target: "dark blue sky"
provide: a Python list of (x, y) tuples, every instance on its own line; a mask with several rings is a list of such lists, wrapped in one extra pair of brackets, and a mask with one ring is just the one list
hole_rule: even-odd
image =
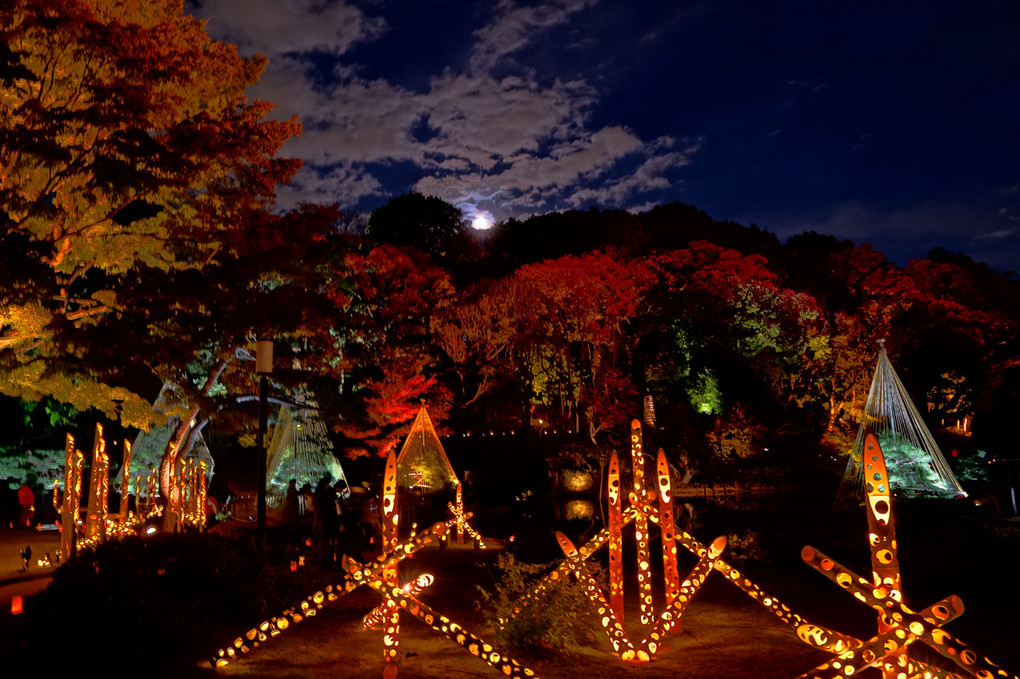
[(366, 211), (403, 191), (419, 190), (496, 219), (594, 205), (638, 211), (674, 199), (695, 205), (717, 218), (757, 224), (784, 237), (810, 229), (873, 244), (900, 264), (937, 246), (960, 250), (1003, 271), (1020, 269), (1020, 2), (996, 2), (644, 2), (572, 0), (544, 3), (447, 0), (332, 2), (328, 0), (204, 0), (194, 13), (208, 19), (213, 36), (239, 43), (243, 54), (265, 53), (271, 66), (251, 95), (277, 102), (280, 115), (300, 115), (307, 130), (284, 150), (305, 160), (306, 168), (280, 201), (332, 201)]

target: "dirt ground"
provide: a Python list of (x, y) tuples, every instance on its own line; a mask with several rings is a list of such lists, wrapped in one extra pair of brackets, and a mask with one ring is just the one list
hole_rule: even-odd
[[(671, 636), (651, 663), (627, 663), (614, 657), (606, 640), (598, 647), (563, 656), (518, 655), (514, 658), (543, 678), (595, 677), (631, 677), (649, 679), (683, 679), (725, 677), (787, 678), (799, 676), (831, 657), (800, 642), (792, 630), (715, 572), (684, 614), (682, 634)], [(194, 666), (194, 677), (278, 677), (286, 679), (365, 678), (382, 676), (382, 633), (362, 629), (361, 617), (381, 600), (373, 591), (363, 587), (224, 667), (214, 670), (201, 663)], [(401, 570), (403, 580), (425, 571), (436, 575), (436, 583), (421, 597), (426, 603), (484, 639), (487, 633), (474, 606), (474, 584), (491, 583), (492, 553), (432, 550), (420, 553)], [(409, 678), (494, 677), (500, 673), (407, 614), (401, 618), (399, 676)], [(874, 613), (805, 566), (802, 579), (796, 576), (785, 582), (758, 583), (813, 620), (865, 638), (874, 625)], [(638, 617), (636, 592), (629, 592), (626, 629), (633, 640), (643, 636)], [(860, 676), (879, 676), (876, 670), (868, 670)], [(224, 638), (221, 645), (229, 645), (232, 639)]]
[[(825, 660), (825, 656), (799, 642), (794, 633), (744, 596), (715, 576), (719, 580), (692, 604), (684, 618), (684, 633), (671, 637), (653, 663), (626, 663), (613, 657), (607, 641), (596, 648), (565, 656), (515, 656), (517, 660), (543, 677), (613, 677), (678, 678), (739, 676), (764, 677), (793, 677)], [(321, 612), (217, 671), (196, 665), (196, 676), (309, 678), (341, 677), (354, 679), (382, 676), (382, 633), (362, 629), (361, 617), (381, 600), (377, 594), (365, 587), (324, 608)], [(437, 611), (460, 623), (485, 640), (487, 634), (474, 607), (475, 586), (490, 577), (485, 565), (495, 561), (492, 553), (434, 550), (418, 554), (400, 574), (403, 579), (421, 572), (433, 573), (437, 580), (422, 599)], [(401, 678), (494, 677), (501, 673), (407, 614), (401, 618), (399, 663)], [(626, 624), (632, 637), (641, 638), (640, 624)], [(634, 611), (628, 610), (631, 620), (638, 617), (635, 599)]]
[[(606, 640), (597, 647), (563, 655), (518, 655), (514, 658), (543, 678), (620, 677), (675, 679), (724, 677), (787, 678), (802, 675), (830, 657), (800, 642), (795, 632), (716, 573), (712, 574), (683, 616), (683, 633), (669, 636), (663, 648), (650, 663), (626, 663), (614, 657)], [(296, 679), (380, 677), (383, 665), (381, 632), (363, 630), (361, 618), (380, 601), (379, 595), (364, 587), (326, 606), (323, 610), (223, 668), (215, 669), (200, 660), (179, 676), (204, 678), (269, 677)], [(985, 580), (958, 576), (942, 562), (930, 562), (912, 572), (907, 567), (904, 577), (907, 602), (923, 606), (956, 591), (963, 596), (968, 611), (945, 629), (1012, 671), (1020, 667), (1020, 651), (1015, 643), (1020, 627), (1014, 606), (1016, 585), (1003, 586), (1017, 574), (991, 572)], [(496, 552), (465, 549), (425, 550), (401, 564), (401, 578), (408, 580), (421, 573), (431, 572), (437, 580), (421, 597), (426, 603), (487, 641), (491, 638), (474, 603), (477, 599), (476, 585), (492, 587)], [(802, 563), (779, 569), (745, 569), (758, 585), (810, 620), (862, 638), (874, 633), (875, 613)], [(500, 673), (407, 614), (400, 619), (399, 676), (404, 678), (497, 677)], [(25, 580), (18, 551), (29, 543), (38, 555), (56, 549), (59, 533), (0, 529), (0, 587), (30, 587), (47, 580)], [(627, 631), (632, 639), (641, 639), (644, 630), (638, 623), (636, 584), (628, 578)], [(210, 639), (210, 656), (246, 630), (226, 630), (222, 639)], [(940, 573), (935, 587), (921, 582), (921, 570)], [(340, 581), (337, 573), (322, 572), (321, 587)], [(681, 564), (681, 574), (690, 571), (691, 562)], [(880, 676), (873, 669), (860, 676)], [(0, 604), (9, 607), (9, 595)]]
[(0, 582), (13, 578), (24, 576), (23, 563), (20, 553), (27, 545), (31, 545), (33, 556), (33, 563), (29, 570), (28, 575), (35, 574), (38, 570), (35, 565), (35, 560), (49, 553), (54, 554), (60, 546), (60, 533), (56, 530), (40, 530), (20, 528), (0, 528)]

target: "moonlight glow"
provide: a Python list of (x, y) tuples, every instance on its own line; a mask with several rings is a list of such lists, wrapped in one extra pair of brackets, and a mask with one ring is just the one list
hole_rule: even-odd
[(482, 231), (490, 229), (493, 225), (492, 219), (487, 214), (479, 213), (472, 221), (472, 226), (474, 229)]

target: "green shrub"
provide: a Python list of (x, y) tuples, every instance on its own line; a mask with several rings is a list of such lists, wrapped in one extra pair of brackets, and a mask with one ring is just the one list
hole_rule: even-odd
[[(566, 651), (592, 645), (598, 637), (600, 630), (589, 601), (581, 584), (572, 578), (550, 586), (538, 596), (526, 603), (521, 601), (522, 597), (535, 589), (542, 575), (548, 572), (552, 564), (529, 564), (518, 561), (511, 554), (500, 554), (497, 565), (500, 575), (492, 592), (480, 587), (481, 600), (478, 605), (487, 615), (487, 623), (495, 630), (494, 637), (497, 643), (509, 649), (531, 651)], [(606, 578), (603, 569), (596, 564), (589, 564), (587, 569), (603, 587)], [(522, 605), (521, 611), (514, 616), (513, 609)]]
[(761, 544), (760, 535), (757, 531), (745, 530), (738, 534), (732, 533), (728, 535), (725, 558), (730, 561), (741, 564), (760, 562), (767, 559), (768, 553)]

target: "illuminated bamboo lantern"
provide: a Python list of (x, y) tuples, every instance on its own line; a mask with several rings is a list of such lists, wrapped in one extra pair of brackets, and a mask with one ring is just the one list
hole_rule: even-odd
[(178, 530), (179, 516), (179, 496), (177, 476), (178, 461), (176, 452), (177, 448), (176, 444), (171, 442), (169, 445), (170, 449), (170, 459), (173, 461), (168, 465), (167, 482), (167, 487), (160, 489), (165, 496), (166, 500), (165, 506), (167, 513), (166, 519), (169, 530), (174, 531)]
[(91, 540), (105, 540), (105, 533), (106, 509), (103, 503), (107, 498), (106, 491), (108, 487), (108, 458), (105, 451), (105, 441), (103, 437), (103, 426), (97, 422), (95, 430), (90, 486), (86, 524), (86, 536)]
[(456, 541), (458, 545), (463, 545), (464, 527), (464, 523), (462, 518), (463, 514), (463, 504), (462, 485), (459, 481), (456, 485), (456, 511), (458, 518), (456, 536)]
[[(649, 547), (648, 522), (647, 514), (641, 511), (635, 521), (635, 534), (637, 546), (638, 572), (637, 574), (640, 600), (641, 622), (644, 626), (652, 623), (654, 616)], [(644, 465), (641, 424), (637, 419), (631, 422), (631, 444), (633, 491), (630, 499), (632, 504), (641, 506), (645, 505), (647, 499), (644, 483)]]
[(135, 505), (136, 503), (135, 511), (139, 517), (144, 517), (143, 490), (142, 482), (144, 478), (140, 475), (135, 477)]
[[(121, 478), (121, 492), (119, 510), (119, 514), (121, 523), (125, 523), (128, 517), (130, 480), (131, 444), (125, 437), (123, 444), (123, 462)], [(138, 487), (136, 485), (136, 506), (137, 504)]]
[[(506, 677), (516, 678), (525, 677), (537, 677), (533, 670), (528, 669), (512, 658), (495, 650), (492, 646), (457, 623), (438, 613), (421, 601), (404, 593), (398, 588), (393, 588), (387, 591), (383, 583), (377, 580), (368, 584), (387, 597), (387, 601), (400, 609), (404, 609), (436, 631), (444, 635), (502, 673)], [(384, 672), (384, 679), (388, 675)]]
[(598, 583), (587, 571), (584, 567), (584, 560), (572, 542), (563, 533), (556, 531), (555, 536), (560, 547), (567, 559), (565, 562), (583, 585), (585, 593), (594, 607), (599, 620), (616, 654), (625, 660), (635, 659), (636, 652), (622, 625), (622, 618), (618, 616), (610, 603), (606, 601), (603, 593)]
[(680, 624), (684, 611), (706, 580), (725, 547), (727, 539), (724, 535), (714, 540), (701, 556), (699, 562), (677, 591), (676, 595), (671, 599), (651, 630), (639, 645), (639, 656), (643, 652), (649, 659), (656, 654), (666, 634), (675, 627), (677, 632), (681, 631)]
[[(392, 451), (387, 458), (384, 474), (382, 512), (382, 549), (385, 554), (396, 549), (398, 542), (398, 531), (399, 515), (396, 504), (397, 488), (397, 458)], [(397, 652), (399, 644), (399, 609), (393, 599), (387, 599), (384, 620), (384, 660), (386, 664), (383, 677), (395, 677), (397, 673)], [(385, 588), (398, 588), (398, 569), (396, 561), (384, 567), (381, 584)]]
[(667, 603), (672, 601), (676, 596), (680, 588), (677, 560), (677, 550), (675, 536), (675, 524), (673, 512), (670, 476), (668, 464), (663, 450), (659, 448), (656, 461), (657, 467), (659, 511), (659, 524), (661, 531), (666, 597)]
[(80, 488), (80, 474), (81, 466), (79, 462), (80, 453), (76, 454), (74, 437), (68, 433), (65, 440), (65, 488), (61, 514), (62, 526), (60, 555), (62, 560), (69, 560), (74, 554), (77, 515), (77, 501), (74, 496)]
[[(891, 509), (891, 491), (888, 474), (880, 446), (873, 432), (867, 431), (865, 438), (862, 464), (864, 468), (869, 530), (869, 544), (874, 583), (876, 587), (880, 586), (886, 589), (890, 597), (897, 601), (902, 601), (901, 580), (897, 554), (897, 547)], [(909, 662), (905, 649), (897, 654), (894, 661), (883, 663), (882, 670), (884, 679), (896, 679)], [(880, 609), (878, 624), (878, 634), (890, 632), (897, 626), (885, 616)]]
[[(847, 659), (860, 660), (864, 667), (875, 666), (885, 667), (891, 664), (899, 665), (899, 658), (907, 656), (903, 651), (910, 643), (919, 640), (954, 662), (972, 676), (983, 678), (998, 677), (1010, 677), (1016, 679), (1017, 675), (1006, 672), (987, 658), (983, 658), (965, 644), (943, 630), (941, 626), (959, 616), (964, 610), (963, 603), (956, 595), (948, 597), (918, 613), (913, 611), (891, 597), (885, 588), (875, 586), (871, 581), (856, 574), (816, 549), (809, 546), (802, 550), (803, 560), (859, 600), (870, 606), (883, 610), (888, 619), (894, 623), (891, 629), (864, 643), (855, 653), (841, 654), (840, 658), (819, 667), (816, 671), (835, 669), (842, 677), (846, 672)], [(915, 660), (908, 660), (899, 671), (906, 676), (915, 676), (918, 672), (930, 671), (926, 665)], [(831, 674), (811, 674), (805, 676), (831, 676)]]
[[(412, 555), (418, 550), (445, 537), (456, 523), (455, 519), (433, 525), (429, 530), (421, 532), (397, 545), (391, 552), (384, 553), (368, 564), (362, 565), (345, 555), (342, 564), (346, 572), (343, 581), (335, 586), (331, 585), (300, 602), (235, 639), (233, 645), (220, 649), (210, 662), (214, 666), (224, 666), (237, 656), (249, 652), (260, 644), (259, 633), (273, 637), (308, 617), (312, 617), (325, 603), (333, 601), (363, 585), (368, 585), (382, 579), (384, 571), (400, 561)], [(471, 518), (469, 512), (464, 518)]]
[[(427, 587), (434, 583), (435, 578), (430, 574), (421, 574), (410, 583), (405, 584), (401, 590), (404, 594), (414, 598), (419, 594)], [(385, 618), (387, 605), (385, 602), (375, 608), (363, 617), (363, 626), (367, 629), (379, 629)]]
[(203, 531), (205, 530), (207, 521), (206, 511), (207, 489), (207, 466), (205, 460), (199, 462), (198, 469), (197, 500), (197, 513), (198, 527)]
[[(650, 501), (656, 493), (645, 493), (646, 501), (641, 501), (638, 492), (630, 494), (631, 505), (624, 509), (620, 500), (618, 511), (613, 509), (614, 500), (619, 498), (619, 466), (615, 455), (611, 456), (608, 467), (608, 490), (610, 501), (610, 517), (607, 527), (595, 534), (587, 543), (576, 549), (561, 533), (557, 538), (567, 558), (555, 569), (540, 580), (534, 588), (519, 599), (512, 611), (511, 618), (534, 602), (550, 587), (563, 582), (572, 573), (581, 581), (615, 651), (621, 658), (640, 661), (649, 660), (661, 646), (661, 640), (668, 631), (680, 632), (683, 612), (712, 569), (720, 571), (731, 584), (735, 585), (796, 630), (799, 637), (810, 645), (837, 653), (844, 653), (863, 644), (859, 640), (810, 623), (719, 558), (725, 539), (718, 539), (707, 547), (685, 532), (676, 530), (671, 512), (661, 502), (671, 498), (668, 470), (663, 453), (656, 458), (661, 496), (657, 508)], [(681, 584), (677, 573), (674, 595), (667, 594), (666, 606), (641, 644), (633, 646), (624, 630), (615, 605), (605, 600), (598, 585), (585, 570), (583, 562), (606, 544), (610, 545), (610, 599), (619, 594), (622, 602), (622, 567), (618, 576), (613, 576), (613, 564), (623, 562), (613, 559), (613, 545), (625, 525), (642, 518), (659, 525), (663, 533), (664, 565), (667, 593), (670, 586), (668, 553), (675, 555), (678, 543), (699, 558), (699, 564), (688, 578)], [(616, 590), (612, 586), (614, 580), (620, 583)]]
[(872, 560), (872, 579), (861, 577), (809, 545), (800, 554), (805, 562), (844, 589), (855, 598), (879, 611), (878, 634), (868, 641), (856, 641), (847, 652), (837, 652), (837, 658), (821, 665), (805, 677), (846, 677), (865, 667), (879, 667), (885, 677), (958, 677), (958, 675), (940, 670), (907, 655), (908, 644), (920, 641), (955, 663), (970, 675), (982, 679), (994, 677), (1018, 677), (1007, 672), (943, 630), (942, 626), (963, 613), (963, 601), (954, 595), (946, 598), (917, 613), (903, 604), (887, 469), (881, 447), (873, 432), (865, 431), (862, 465), (865, 472), (865, 486), (869, 523), (869, 544)]
[(609, 547), (610, 606), (618, 621), (622, 624), (624, 620), (624, 602), (622, 548), (622, 532), (623, 524), (619, 458), (614, 450), (611, 455), (608, 467), (608, 494), (609, 504), (608, 513)]
[(726, 537), (718, 537), (708, 549), (701, 550), (699, 563), (679, 588), (676, 595), (667, 605), (643, 640), (636, 646), (630, 641), (622, 625), (604, 596), (596, 580), (588, 573), (580, 554), (568, 537), (557, 531), (556, 538), (575, 574), (584, 585), (585, 592), (595, 609), (601, 624), (620, 659), (647, 662), (658, 652), (667, 633), (677, 626), (687, 606), (704, 583), (726, 545)]
[(187, 458), (187, 505), (188, 524), (195, 526), (198, 522), (198, 508), (197, 504), (198, 496), (198, 469), (194, 458)]
[(153, 469), (152, 474), (148, 476), (147, 483), (147, 491), (146, 504), (147, 514), (151, 511), (157, 495), (157, 489), (158, 469)]

